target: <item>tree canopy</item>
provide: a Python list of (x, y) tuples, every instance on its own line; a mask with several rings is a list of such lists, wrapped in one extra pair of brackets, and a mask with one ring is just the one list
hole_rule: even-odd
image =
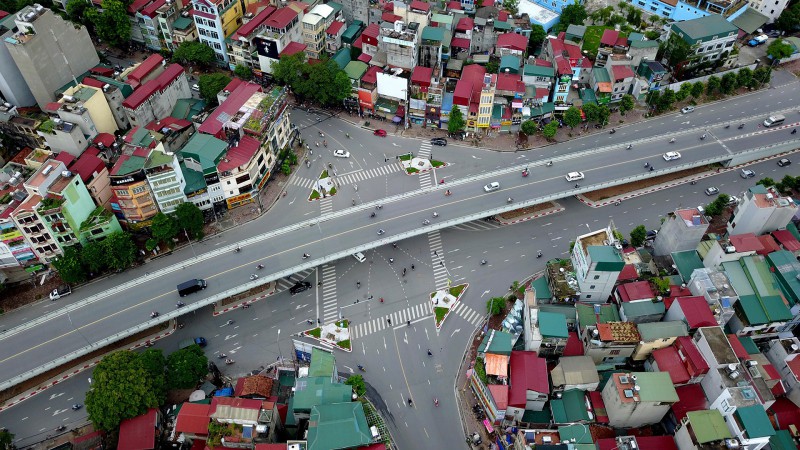
[(630, 242), (633, 247), (640, 247), (644, 242), (646, 238), (647, 231), (644, 225), (639, 225), (633, 229), (630, 234), (631, 241)]
[(178, 227), (185, 229), (192, 238), (197, 239), (201, 239), (203, 236), (204, 219), (202, 211), (193, 203), (189, 202), (184, 202), (177, 207), (175, 213)]
[(548, 140), (552, 140), (555, 136), (558, 130), (558, 122), (554, 120), (544, 126), (542, 130), (542, 135)]
[(129, 42), (131, 34), (131, 23), (126, 10), (126, 5), (122, 2), (118, 0), (102, 0), (102, 12), (94, 8), (90, 8), (85, 11), (86, 18), (91, 21), (98, 37), (107, 43), (113, 46), (118, 47)]
[(133, 352), (124, 350), (115, 352), (104, 357), (94, 370), (92, 378), (92, 385), (86, 396), (86, 409), (90, 420), (97, 429), (109, 431), (118, 427), (121, 421), (143, 414), (149, 409), (158, 407), (163, 399), (159, 397), (154, 381), (145, 367), (141, 357)]
[(273, 76), (279, 83), (289, 86), (298, 97), (311, 99), (323, 105), (329, 106), (341, 103), (346, 98), (352, 94), (352, 85), (348, 76), (333, 60), (327, 59), (312, 65), (306, 62), (303, 54), (299, 53), (291, 56), (282, 56), (279, 61), (272, 63)]
[(216, 61), (214, 50), (209, 46), (198, 41), (182, 41), (173, 54), (173, 60), (182, 63), (191, 63), (200, 66), (208, 67), (214, 65)]
[(249, 80), (253, 78), (253, 73), (251, 69), (247, 66), (241, 64), (237, 64), (234, 69), (234, 73), (237, 77), (245, 80)]
[(774, 61), (779, 61), (792, 55), (794, 51), (794, 47), (787, 42), (782, 39), (777, 39), (770, 43), (767, 49), (767, 53)]
[(171, 246), (172, 242), (171, 241), (177, 234), (179, 230), (175, 219), (159, 211), (153, 218), (151, 224), (151, 236), (159, 243), (167, 243)]
[(521, 130), (525, 135), (529, 136), (533, 136), (538, 130), (538, 125), (535, 121), (531, 120), (527, 120), (524, 122), (522, 122), (521, 126)]
[(566, 31), (567, 27), (572, 24), (581, 25), (585, 22), (588, 16), (585, 6), (583, 4), (573, 3), (562, 9), (559, 24), (555, 27), (560, 31)]
[(580, 110), (574, 106), (570, 106), (564, 114), (563, 119), (564, 123), (571, 128), (574, 129), (575, 126), (579, 125), (581, 121), (581, 117)]
[(531, 24), (530, 35), (528, 43), (528, 54), (531, 55), (535, 53), (537, 49), (541, 46), (547, 35), (546, 31), (544, 29), (541, 25), (537, 24)]
[(75, 246), (71, 246), (64, 248), (64, 253), (52, 262), (62, 280), (68, 283), (76, 283), (84, 281), (86, 278), (86, 272), (83, 266), (79, 249)]
[(449, 116), (448, 127), (448, 131), (451, 135), (459, 132), (463, 130), (466, 124), (465, 120), (461, 111), (458, 107), (454, 105), (451, 111)]
[(231, 78), (224, 74), (220, 73), (200, 75), (198, 85), (201, 97), (209, 103), (213, 104), (217, 104), (217, 94), (225, 88), (230, 83)]
[(166, 369), (166, 381), (168, 389), (184, 389), (196, 387), (199, 380), (208, 373), (208, 360), (202, 349), (195, 344), (171, 353), (167, 358)]
[(775, 22), (776, 27), (781, 30), (787, 32), (792, 32), (800, 28), (800, 3), (795, 3), (785, 8)]
[(693, 52), (691, 46), (681, 38), (674, 34), (670, 34), (670, 35), (666, 42), (660, 45), (657, 55), (657, 59), (664, 57), (667, 59), (669, 67), (673, 68), (686, 61)]

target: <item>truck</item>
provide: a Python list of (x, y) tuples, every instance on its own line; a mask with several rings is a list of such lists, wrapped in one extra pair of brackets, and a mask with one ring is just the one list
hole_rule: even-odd
[(755, 47), (764, 43), (768, 40), (768, 36), (765, 34), (761, 34), (748, 41), (748, 45), (752, 47)]
[(71, 294), (71, 289), (69, 285), (61, 285), (51, 291), (49, 295), (50, 300), (53, 301), (60, 299), (70, 294)]
[(206, 288), (207, 286), (206, 281), (202, 279), (192, 279), (177, 285), (177, 290), (180, 296), (183, 297), (190, 294)]
[(179, 342), (179, 349), (183, 349), (188, 347), (192, 345), (197, 345), (204, 348), (207, 344), (206, 338), (202, 337), (196, 337), (194, 338), (185, 339)]

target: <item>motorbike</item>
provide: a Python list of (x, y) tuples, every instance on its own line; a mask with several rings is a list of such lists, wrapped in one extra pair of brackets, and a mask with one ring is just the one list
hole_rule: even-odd
[(72, 405), (72, 411), (76, 411), (80, 409), (81, 409), (82, 405), (80, 404), (76, 404)]
[(372, 218), (376, 217), (375, 211), (374, 213), (373, 211), (370, 215), (370, 218)]
[(180, 308), (186, 305), (185, 304), (184, 302), (179, 302), (177, 303), (176, 304), (176, 308)]
[(378, 235), (382, 235), (386, 232), (382, 229), (379, 229), (377, 232)]
[(433, 401), (435, 406), (437, 407), (439, 406), (439, 402), (437, 398), (434, 398)]
[(729, 124), (725, 126), (725, 129), (729, 129), (730, 128), (730, 124)]
[(219, 359), (223, 359), (227, 357), (228, 356), (224, 353), (220, 353), (219, 355), (218, 353), (218, 357)]
[(537, 259), (542, 257), (543, 256), (540, 250), (538, 253), (537, 251)]
[(644, 168), (646, 168), (650, 167), (649, 161), (648, 163), (647, 161), (644, 165)]
[(513, 202), (513, 198), (509, 197), (507, 200), (507, 204), (508, 202), (509, 204)]
[(433, 217), (436, 218), (439, 216), (437, 212), (433, 212)]
[(446, 190), (445, 195), (445, 196), (449, 196), (451, 195), (451, 191), (450, 190)]
[(552, 161), (548, 161), (546, 164), (547, 167), (549, 167), (553, 165), (553, 162)]
[(61, 425), (55, 429), (57, 430), (55, 431), (61, 432), (65, 430), (66, 430), (66, 426), (65, 425)]
[(744, 124), (740, 124), (738, 127), (738, 129), (743, 129), (745, 125)]
[(626, 148), (628, 150), (632, 149), (632, 145), (630, 144), (628, 144)]
[(236, 253), (237, 251), (237, 253), (241, 251), (241, 249), (238, 245), (235, 250)]
[(226, 359), (225, 362), (226, 365), (230, 365), (234, 363), (235, 363), (235, 361), (231, 359)]
[(480, 263), (482, 265), (486, 265), (487, 263), (488, 262), (484, 259), (482, 259)]
[(430, 223), (431, 222), (427, 219), (423, 220), (422, 224), (425, 225), (429, 225)]
[(154, 311), (154, 312), (151, 313), (150, 317), (153, 318), (158, 317), (159, 313)]
[(529, 174), (527, 170), (524, 170), (522, 173), (523, 178), (524, 177), (527, 177), (528, 175)]
[(306, 253), (305, 252), (302, 256), (302, 259), (306, 259), (310, 257), (310, 254)]
[(616, 132), (616, 130), (612, 128), (612, 131), (611, 129), (610, 134), (615, 134)]
[(258, 270), (260, 270), (264, 268), (264, 265), (262, 264), (258, 264), (257, 267)]
[(675, 138), (671, 138), (669, 141), (670, 145), (671, 144), (675, 142)]
[(793, 135), (797, 133), (797, 129), (793, 129), (791, 132), (792, 136)]
[(650, 166), (649, 171), (654, 171), (654, 167), (652, 166)]
[(359, 365), (357, 366), (360, 371), (365, 372), (366, 372), (365, 368), (363, 367), (365, 366)]
[(323, 146), (327, 148), (327, 141), (325, 140), (323, 140)]
[(256, 280), (258, 277), (259, 276), (255, 274), (251, 274), (250, 277), (251, 282), (252, 280)]

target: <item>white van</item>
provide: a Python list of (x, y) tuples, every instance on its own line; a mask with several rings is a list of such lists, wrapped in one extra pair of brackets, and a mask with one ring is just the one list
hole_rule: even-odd
[(365, 259), (366, 259), (364, 254), (360, 252), (358, 252), (352, 255), (357, 261), (361, 263), (365, 261)]
[(764, 120), (763, 124), (765, 127), (769, 127), (781, 124), (785, 121), (785, 117), (784, 116), (779, 114), (769, 116), (767, 119)]

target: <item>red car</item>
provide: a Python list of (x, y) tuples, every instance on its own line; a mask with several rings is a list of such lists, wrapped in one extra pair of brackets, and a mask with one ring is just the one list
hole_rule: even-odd
[(374, 135), (382, 137), (386, 137), (387, 135), (386, 131), (382, 129), (378, 129), (374, 131)]

